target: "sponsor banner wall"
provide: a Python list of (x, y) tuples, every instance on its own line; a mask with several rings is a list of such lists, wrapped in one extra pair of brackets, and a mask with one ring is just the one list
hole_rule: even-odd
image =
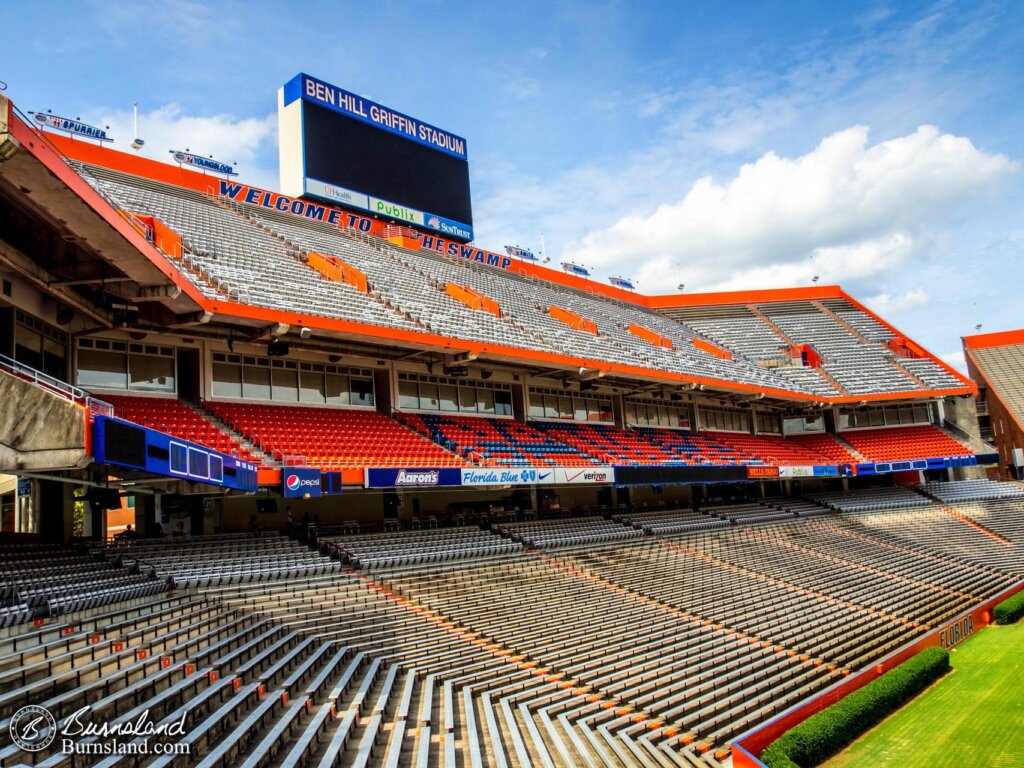
[(621, 485), (710, 483), (715, 482), (743, 482), (748, 480), (747, 468), (743, 466), (614, 466), (615, 482)]
[(783, 466), (779, 468), (779, 476), (784, 478), (813, 477), (815, 468), (814, 466)]
[(542, 482), (553, 482), (554, 468), (473, 468), (461, 470), (461, 486), (468, 487), (494, 485), (530, 485)]
[(837, 477), (841, 474), (838, 466), (830, 465), (803, 465), (801, 466), (784, 466), (779, 468), (779, 476), (783, 478), (816, 477)]
[(365, 487), (370, 488), (425, 488), (459, 486), (461, 482), (461, 470), (457, 468), (367, 468), (365, 472)]
[(615, 478), (614, 468), (610, 466), (595, 466), (583, 468), (555, 468), (553, 483), (561, 485), (607, 483), (613, 483)]
[(753, 479), (770, 478), (776, 478), (780, 477), (780, 468), (776, 466), (747, 465), (747, 473), (748, 477)]
[(311, 498), (320, 497), (322, 492), (321, 481), (321, 473), (319, 469), (302, 467), (285, 467), (282, 471), (282, 496), (286, 498), (302, 498), (308, 494)]
[(460, 486), (465, 487), (545, 485), (572, 485), (610, 483), (614, 481), (614, 469), (608, 465), (581, 468), (555, 467), (537, 468), (533, 467), (519, 468), (514, 467), (447, 468), (368, 468), (365, 472), (365, 485), (369, 488), (420, 488)]

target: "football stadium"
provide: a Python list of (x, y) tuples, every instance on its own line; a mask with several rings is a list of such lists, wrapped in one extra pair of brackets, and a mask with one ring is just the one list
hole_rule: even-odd
[[(706, 768), (818, 764), (861, 734), (806, 752), (817, 718), (833, 717), (831, 733), (847, 730), (865, 700), (880, 720), (955, 664), (964, 699), (1013, 681), (1015, 628), (985, 628), (1013, 612), (1024, 583), (1024, 487), (1020, 487), (1023, 332), (967, 337), (968, 378), (836, 284), (713, 293), (641, 293), (624, 277), (600, 283), (580, 263), (553, 264), (521, 247), (495, 252), (475, 246), (467, 139), (303, 73), (277, 90), (280, 188), (265, 189), (242, 182), (231, 165), (172, 147), (170, 163), (111, 148), (104, 129), (51, 113), (30, 113), (0, 94), (0, 694), (0, 765), (398, 766), (633, 766)], [(1019, 698), (979, 725), (995, 742), (1019, 725)], [(889, 765), (867, 740), (839, 764)], [(911, 736), (923, 744), (943, 728), (931, 704)], [(990, 685), (971, 677), (972, 651), (994, 675)], [(983, 765), (985, 751), (949, 763)]]

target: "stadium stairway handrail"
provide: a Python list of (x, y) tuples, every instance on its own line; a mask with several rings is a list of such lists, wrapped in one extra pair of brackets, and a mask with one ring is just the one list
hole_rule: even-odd
[(6, 356), (0, 354), (0, 369), (10, 374), (71, 402), (84, 406), (97, 415), (114, 416), (114, 410), (111, 404), (93, 396), (84, 390), (35, 369)]

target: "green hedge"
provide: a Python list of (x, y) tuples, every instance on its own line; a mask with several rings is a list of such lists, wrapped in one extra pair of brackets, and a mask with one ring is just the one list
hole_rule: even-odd
[(760, 759), (770, 768), (810, 768), (823, 762), (849, 744), (947, 672), (950, 668), (948, 652), (937, 646), (925, 650), (824, 710), (814, 715), (785, 733), (765, 749)]
[(995, 623), (1002, 625), (1015, 623), (1024, 616), (1024, 590), (1003, 601), (995, 606), (993, 614)]

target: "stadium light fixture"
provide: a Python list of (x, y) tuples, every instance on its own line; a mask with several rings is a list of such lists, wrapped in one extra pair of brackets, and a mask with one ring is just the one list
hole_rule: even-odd
[(138, 124), (138, 101), (133, 101), (133, 120), (134, 130), (133, 134), (134, 138), (130, 144), (131, 148), (137, 152), (145, 145), (145, 141), (139, 137)]
[(812, 282), (813, 284), (817, 284), (820, 279), (821, 278), (817, 275), (816, 275), (812, 277)]
[(685, 288), (685, 283), (681, 283), (677, 285), (677, 290), (679, 291), (683, 291)]

